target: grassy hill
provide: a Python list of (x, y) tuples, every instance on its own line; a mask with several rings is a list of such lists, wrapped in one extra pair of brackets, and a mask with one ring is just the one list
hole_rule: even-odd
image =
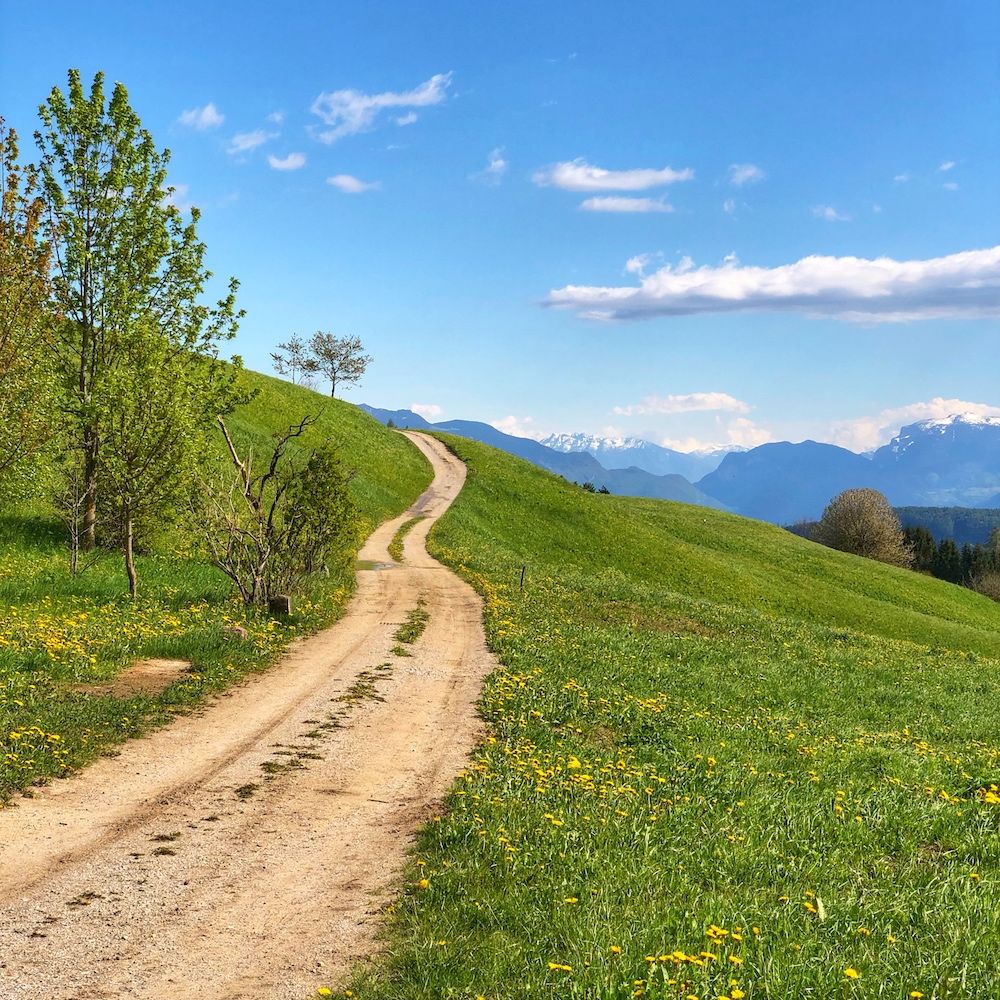
[[(108, 552), (77, 578), (69, 575), (67, 548), (60, 523), (43, 508), (6, 510), (0, 505), (0, 799), (40, 779), (69, 772), (122, 739), (132, 736), (210, 691), (270, 662), (294, 635), (324, 626), (339, 614), (353, 588), (353, 575), (326, 578), (297, 602), (296, 613), (288, 622), (244, 611), (223, 574), (199, 557), (188, 539), (176, 533), (138, 560), (141, 584), (139, 601), (130, 602), (119, 556)], [(430, 467), (414, 447), (351, 404), (329, 398), (263, 375), (247, 372), (246, 377), (258, 396), (227, 420), (241, 447), (254, 447), (260, 455), (272, 436), (307, 413), (320, 415), (305, 443), (336, 440), (347, 468), (357, 470), (351, 488), (368, 532), (379, 522), (404, 510), (430, 482)], [(157, 697), (94, 698), (76, 690), (74, 686), (111, 678), (131, 662), (142, 657), (167, 657), (193, 661), (194, 670)], [(243, 625), (250, 635), (247, 642), (228, 642), (221, 629), (232, 622)]]
[(754, 997), (975, 997), (995, 992), (1000, 926), (1000, 607), (965, 589), (815, 546), (773, 526), (694, 507), (588, 494), (513, 457), (461, 439), (447, 439), (470, 468), (468, 485), (430, 539), (438, 556), (464, 574), (485, 596), (488, 639), (504, 665), (488, 682), (482, 703), (490, 735), (449, 798), (447, 812), (424, 831), (411, 872), (413, 887), (395, 911), (386, 958), (355, 984), (355, 995), (385, 997)]

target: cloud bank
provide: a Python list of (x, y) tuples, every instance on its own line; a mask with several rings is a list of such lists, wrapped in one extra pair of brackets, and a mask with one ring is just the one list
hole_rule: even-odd
[(555, 186), (567, 191), (582, 192), (625, 191), (639, 191), (694, 179), (694, 171), (690, 168), (675, 170), (669, 166), (659, 169), (642, 168), (617, 171), (604, 169), (587, 163), (581, 158), (572, 161), (557, 163), (534, 173), (532, 180), (539, 186)]
[(884, 323), (946, 318), (1000, 317), (1000, 246), (986, 249), (972, 250), (930, 259), (901, 261), (886, 257), (877, 258), (810, 256), (790, 264), (773, 267), (745, 266), (733, 258), (718, 266), (697, 266), (688, 258), (642, 277), (639, 286), (568, 286), (550, 291), (545, 305), (571, 309), (584, 317), (599, 320), (633, 320), (657, 317), (742, 312), (786, 312), (860, 323)]
[[(329, 144), (347, 136), (370, 130), (383, 111), (400, 108), (422, 108), (442, 103), (446, 98), (446, 92), (451, 82), (452, 72), (435, 75), (412, 90), (401, 92), (386, 92), (370, 95), (349, 89), (320, 93), (311, 106), (312, 113), (318, 116), (327, 128), (316, 130), (315, 135), (320, 141)], [(412, 112), (396, 117), (397, 124), (406, 126), (417, 119)]]
[(639, 403), (613, 407), (613, 414), (627, 416), (657, 414), (673, 414), (703, 411), (721, 411), (743, 413), (749, 413), (752, 406), (724, 392), (698, 392), (689, 394), (653, 395), (643, 398)]

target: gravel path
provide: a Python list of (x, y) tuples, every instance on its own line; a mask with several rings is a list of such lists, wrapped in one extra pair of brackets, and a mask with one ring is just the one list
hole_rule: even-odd
[[(217, 699), (201, 711), (122, 748), (120, 756), (99, 761), (72, 779), (55, 783), (21, 806), (0, 812), (0, 995), (5, 999), (96, 1000), (127, 998), (298, 1000), (343, 979), (353, 962), (372, 953), (380, 906), (389, 900), (413, 832), (430, 816), (476, 740), (479, 728), (474, 707), (484, 676), (494, 666), (482, 633), (480, 600), (470, 587), (426, 554), (426, 532), (460, 492), (466, 468), (432, 437), (407, 434), (434, 465), (435, 481), (409, 512), (377, 529), (359, 556), (385, 568), (359, 572), (359, 587), (344, 618), (331, 629), (296, 644), (279, 665)], [(408, 658), (392, 654), (393, 633), (422, 598), (431, 618)], [(404, 563), (392, 564), (386, 549), (397, 527), (416, 513), (427, 515), (406, 535)]]

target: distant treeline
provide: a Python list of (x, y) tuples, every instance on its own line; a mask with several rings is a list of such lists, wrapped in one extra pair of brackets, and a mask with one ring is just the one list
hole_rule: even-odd
[[(950, 582), (971, 587), (1000, 601), (1000, 518), (996, 527), (988, 533), (985, 543), (966, 543), (959, 545), (951, 537), (936, 541), (930, 530), (922, 524), (903, 527), (903, 537), (912, 554), (912, 568)], [(802, 521), (785, 527), (792, 533), (811, 540), (817, 540), (816, 531), (819, 521)], [(994, 510), (979, 511), (963, 508), (897, 508), (896, 512), (909, 510), (954, 512), (975, 514), (979, 513), (1000, 515), (1000, 511)]]
[(903, 528), (924, 527), (937, 543), (949, 539), (960, 547), (967, 545), (986, 545), (993, 531), (1000, 525), (1000, 509), (993, 508), (941, 507), (925, 507), (910, 506), (894, 508)]

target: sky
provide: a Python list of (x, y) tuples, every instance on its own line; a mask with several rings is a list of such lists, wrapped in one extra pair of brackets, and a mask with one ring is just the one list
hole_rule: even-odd
[(1000, 5), (993, 0), (806, 3), (528, 2), (122, 2), (0, 1), (0, 113), (22, 136), (22, 155), (30, 160), (38, 105), (75, 68), (121, 82), (157, 145), (172, 150), (169, 178), (178, 207), (198, 206), (216, 293), (235, 274), (245, 316), (234, 348), (250, 368), (271, 371), (270, 351), (292, 334), (358, 335), (374, 360), (361, 384), (344, 398), (390, 408), (414, 408), (430, 419), (478, 419), (531, 437), (557, 431), (639, 436), (682, 449), (814, 438), (862, 451), (887, 441), (901, 424), (955, 412), (1000, 414), (1000, 45)]

